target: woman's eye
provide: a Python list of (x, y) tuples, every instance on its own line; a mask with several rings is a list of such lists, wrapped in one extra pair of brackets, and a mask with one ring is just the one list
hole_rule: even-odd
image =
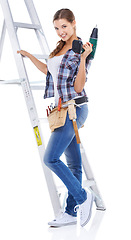
[(55, 26), (55, 30), (58, 30), (57, 26), (56, 28)]
[(63, 25), (63, 28), (66, 28), (66, 25)]

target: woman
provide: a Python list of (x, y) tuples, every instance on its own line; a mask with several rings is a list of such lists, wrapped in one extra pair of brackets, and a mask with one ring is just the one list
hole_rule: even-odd
[[(77, 105), (76, 109), (78, 130), (83, 125), (87, 117), (88, 112), (87, 97), (84, 88), (86, 80), (86, 75), (89, 64), (86, 60), (87, 56), (92, 52), (92, 46), (89, 42), (83, 45), (84, 51), (81, 55), (73, 52), (72, 45), (73, 40), (78, 40), (76, 33), (76, 23), (74, 15), (69, 9), (62, 9), (57, 11), (53, 20), (54, 27), (58, 35), (61, 39), (58, 43), (56, 49), (50, 54), (47, 65), (43, 63), (27, 52), (22, 50), (17, 52), (28, 57), (32, 61), (39, 70), (46, 74), (46, 86), (44, 98), (55, 97), (55, 106), (57, 106), (60, 97), (63, 103), (74, 98)], [(48, 223), (51, 226), (62, 226), (72, 224), (76, 224), (77, 218), (76, 205), (79, 206), (80, 216), (80, 223), (83, 227), (90, 219), (93, 200), (93, 195), (89, 192), (87, 193), (82, 187), (82, 163), (79, 143), (77, 144), (72, 122), (69, 118), (68, 112), (67, 114), (65, 125), (54, 130), (52, 133), (45, 152), (44, 159), (44, 163), (61, 179), (68, 189), (68, 196), (66, 202), (65, 212), (54, 220)], [(59, 159), (63, 152), (64, 153), (67, 161), (67, 166)]]

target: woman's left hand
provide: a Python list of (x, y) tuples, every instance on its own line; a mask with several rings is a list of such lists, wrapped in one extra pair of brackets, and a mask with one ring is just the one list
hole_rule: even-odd
[(92, 51), (92, 44), (89, 42), (87, 42), (87, 43), (83, 45), (83, 49), (85, 50), (81, 55), (81, 57), (86, 59), (86, 58)]

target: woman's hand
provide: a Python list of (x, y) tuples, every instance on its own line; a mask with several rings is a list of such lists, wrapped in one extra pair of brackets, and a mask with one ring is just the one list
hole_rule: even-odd
[(31, 60), (34, 65), (42, 72), (47, 75), (47, 65), (40, 61), (35, 57), (31, 54), (23, 50), (19, 50), (21, 51), (17, 51), (18, 54), (19, 52), (22, 56), (27, 57)]
[(92, 51), (92, 44), (89, 42), (87, 42), (87, 43), (83, 45), (83, 49), (85, 50), (81, 55), (82, 58), (86, 59), (86, 58)]
[(16, 52), (21, 54), (21, 55), (25, 57), (29, 57), (29, 53), (23, 50), (18, 51)]

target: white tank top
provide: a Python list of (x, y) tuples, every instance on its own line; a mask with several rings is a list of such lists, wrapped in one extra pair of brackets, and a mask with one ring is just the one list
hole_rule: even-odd
[(52, 76), (54, 84), (54, 92), (55, 102), (55, 106), (58, 106), (59, 96), (57, 88), (57, 84), (58, 78), (57, 79), (58, 69), (59, 67), (62, 59), (64, 55), (59, 55), (61, 56), (54, 56), (53, 58), (49, 58), (47, 62), (47, 65), (48, 69)]

